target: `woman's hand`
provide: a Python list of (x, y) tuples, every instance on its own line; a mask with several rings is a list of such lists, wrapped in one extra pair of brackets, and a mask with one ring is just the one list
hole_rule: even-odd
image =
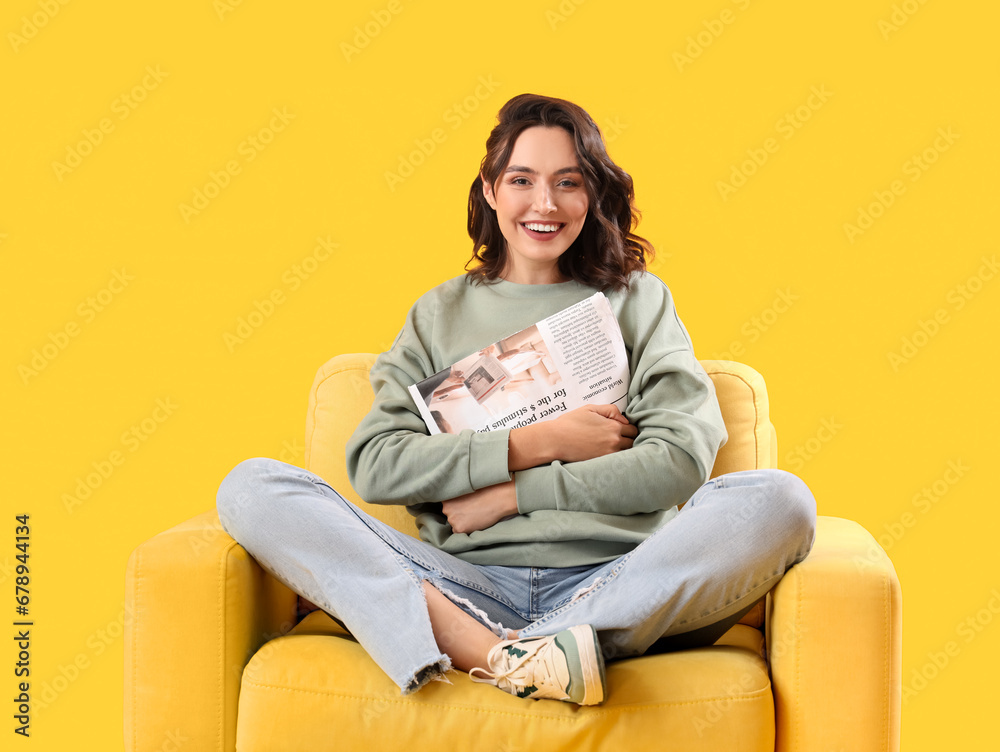
[(553, 420), (534, 424), (511, 431), (508, 446), (508, 469), (512, 472), (550, 463), (554, 461), (573, 462), (595, 458), (630, 448), (639, 432), (614, 405), (589, 404), (568, 412)]
[(596, 405), (590, 404), (566, 413), (552, 422), (559, 455), (556, 459), (566, 462), (575, 462), (602, 456), (630, 448), (639, 432), (614, 405)]
[(465, 534), (490, 527), (504, 518), (518, 514), (517, 502), (514, 481), (507, 482), (487, 487), (471, 493), (442, 502), (442, 511), (452, 528), (453, 532)]

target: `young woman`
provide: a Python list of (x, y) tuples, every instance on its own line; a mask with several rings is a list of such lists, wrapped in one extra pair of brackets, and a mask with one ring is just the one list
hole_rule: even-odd
[[(470, 271), (427, 292), (414, 304), (391, 349), (381, 355), (370, 373), (375, 402), (347, 445), (348, 472), (355, 490), (368, 502), (405, 504), (414, 516), (422, 541), (400, 533), (361, 512), (315, 474), (268, 458), (244, 461), (229, 474), (218, 491), (218, 510), (225, 529), (279, 580), (341, 621), (405, 694), (455, 668), (518, 696), (594, 704), (605, 698), (604, 660), (713, 643), (812, 548), (816, 503), (802, 480), (780, 470), (745, 471), (708, 479), (718, 450), (727, 437), (712, 383), (698, 362), (667, 287), (645, 269), (650, 244), (630, 231), (637, 222), (631, 178), (608, 157), (598, 128), (584, 110), (565, 100), (523, 94), (504, 104), (470, 193), (468, 227), (475, 248)], [(582, 407), (551, 421), (485, 433), (429, 434), (407, 388), (491, 344), (599, 291), (607, 294), (627, 347), (631, 378), (625, 415), (611, 405)]]

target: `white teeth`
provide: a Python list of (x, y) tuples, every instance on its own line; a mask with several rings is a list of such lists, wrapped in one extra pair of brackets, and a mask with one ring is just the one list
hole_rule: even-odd
[(556, 231), (560, 228), (560, 224), (524, 223), (524, 226), (529, 229), (540, 232), (552, 232)]

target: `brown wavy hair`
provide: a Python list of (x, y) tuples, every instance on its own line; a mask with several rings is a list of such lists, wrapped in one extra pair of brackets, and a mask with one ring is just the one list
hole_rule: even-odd
[(489, 180), (495, 194), (496, 184), (508, 164), (517, 138), (525, 129), (536, 126), (561, 127), (572, 137), (589, 199), (588, 211), (580, 234), (558, 260), (559, 271), (564, 277), (603, 291), (628, 289), (630, 274), (646, 269), (647, 258), (652, 259), (654, 251), (649, 241), (631, 232), (641, 216), (634, 204), (633, 179), (608, 156), (599, 128), (583, 108), (566, 100), (531, 94), (521, 94), (510, 99), (500, 110), (497, 123), (486, 142), (487, 151), (469, 193), (468, 232), (473, 241), (473, 256), (466, 265), (467, 275), (478, 283), (497, 280), (507, 264), (506, 244), (493, 209), (483, 195), (483, 177)]

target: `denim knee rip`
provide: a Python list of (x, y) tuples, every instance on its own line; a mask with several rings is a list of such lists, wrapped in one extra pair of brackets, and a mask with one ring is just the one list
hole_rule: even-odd
[(496, 623), (491, 621), (485, 611), (477, 607), (469, 600), (460, 596), (444, 587), (441, 582), (427, 578), (426, 581), (450, 600), (471, 616), (479, 621), (502, 640), (506, 640), (511, 638), (510, 630), (506, 628), (500, 623)]
[[(453, 669), (450, 656), (442, 651), (441, 656), (435, 661), (416, 670), (401, 690), (403, 695), (415, 692), (431, 681), (441, 681), (449, 684), (453, 683), (444, 675)], [(417, 582), (420, 593), (426, 604), (426, 597), (419, 585), (420, 581), (416, 576), (412, 569), (406, 568), (407, 573)]]

